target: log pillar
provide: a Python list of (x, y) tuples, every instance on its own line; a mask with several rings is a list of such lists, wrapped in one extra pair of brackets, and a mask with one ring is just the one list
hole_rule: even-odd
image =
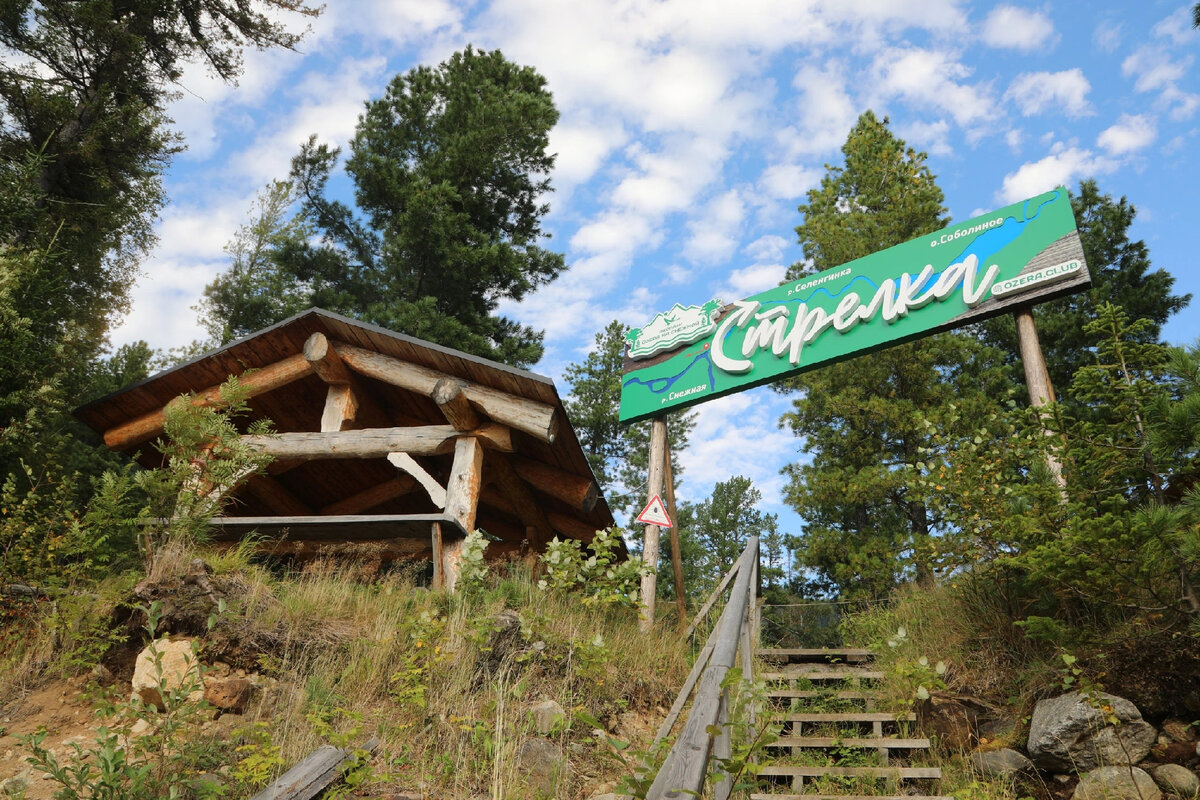
[[(1025, 373), (1030, 403), (1036, 410), (1056, 401), (1055, 394), (1049, 376), (1030, 307), (1025, 307), (1014, 312), (1019, 349)], [(1065, 492), (1066, 484), (1062, 471), (1062, 465), (1052, 448), (1046, 455), (1047, 466), (1059, 488)]]
[[(641, 603), (639, 627), (642, 632), (648, 632), (654, 625), (656, 592), (656, 570), (658, 565), (660, 528), (655, 525), (646, 525), (644, 532), (643, 563), (650, 568), (649, 573), (641, 578)], [(652, 421), (649, 455), (648, 500), (662, 493), (664, 457), (667, 445), (667, 432), (665, 418), (659, 417)]]
[(681, 550), (679, 526), (679, 519), (677, 515), (673, 484), (673, 476), (669, 441), (664, 448), (665, 496), (666, 509), (674, 525), (669, 529), (672, 552), (672, 565), (678, 616), (680, 629), (687, 624), (687, 613)]

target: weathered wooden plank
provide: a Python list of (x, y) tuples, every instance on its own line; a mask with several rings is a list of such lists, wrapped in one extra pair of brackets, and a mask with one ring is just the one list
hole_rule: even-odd
[[(354, 755), (351, 751), (342, 750), (325, 744), (274, 781), (267, 787), (253, 796), (250, 800), (310, 800), (342, 777), (341, 765)], [(377, 749), (379, 742), (377, 738), (373, 737), (360, 748), (371, 754)]]
[[(525, 432), (547, 443), (552, 443), (557, 435), (559, 421), (556, 408), (542, 403), (504, 392), (480, 384), (463, 381), (462, 393), (493, 420)], [(363, 375), (395, 385), (410, 391), (431, 397), (438, 381), (452, 376), (440, 371), (340, 342), (334, 342), (334, 349), (350, 367)]]
[(912, 738), (904, 739), (881, 737), (811, 737), (807, 736), (793, 737), (784, 736), (766, 746), (771, 747), (788, 747), (818, 749), (822, 748), (845, 747), (903, 749), (908, 750), (929, 748), (930, 740), (926, 738)]
[(833, 776), (838, 777), (863, 777), (893, 779), (941, 779), (941, 768), (905, 767), (856, 767), (771, 765), (762, 767), (759, 773), (762, 776), (784, 776), (817, 777)]
[(776, 793), (752, 793), (749, 800), (955, 800), (949, 796), (903, 795), (841, 795)]
[(713, 644), (712, 656), (704, 672), (690, 713), (684, 727), (647, 793), (647, 800), (699, 796), (703, 786), (712, 744), (711, 728), (717, 721), (722, 690), (721, 685), (736, 656), (739, 636), (750, 594), (750, 558), (758, 559), (758, 537), (752, 536), (740, 559), (741, 564), (730, 598), (710, 640)]
[(874, 660), (874, 655), (870, 650), (863, 648), (759, 648), (757, 652), (760, 657), (769, 658), (785, 658), (796, 661), (818, 661), (827, 663), (837, 661), (852, 663)]
[(388, 461), (396, 467), (411, 476), (417, 483), (423, 487), (436, 507), (445, 509), (447, 504), (447, 489), (441, 486), (436, 479), (407, 453), (398, 452), (388, 454)]
[(852, 668), (839, 669), (817, 670), (810, 669), (764, 672), (761, 677), (765, 680), (787, 680), (832, 681), (841, 681), (853, 679), (872, 680), (880, 680), (885, 676), (881, 671), (871, 670), (860, 670)]
[(916, 713), (892, 714), (881, 712), (810, 712), (789, 714), (784, 718), (788, 721), (799, 722), (820, 723), (829, 722), (833, 723), (844, 722), (877, 722), (916, 721)]
[[(313, 368), (301, 353), (259, 369), (242, 373), (239, 377), (239, 384), (248, 397), (266, 393), (311, 374)], [(165, 417), (165, 406), (120, 425), (111, 428), (104, 433), (105, 444), (111, 449), (124, 450), (162, 433)], [(210, 406), (220, 401), (221, 384), (216, 384), (195, 395), (190, 401), (197, 406)]]
[[(410, 427), (378, 428), (331, 432), (295, 432), (270, 435), (245, 435), (241, 437), (242, 442), (264, 453), (278, 458), (323, 459), (352, 458), (383, 458), (394, 452), (405, 452), (411, 455), (428, 456), (453, 452), (455, 439), (462, 434), (449, 425), (433, 425)], [(502, 452), (512, 452), (510, 430), (502, 425), (490, 424), (473, 431), (471, 435), (479, 438), (485, 445)]]

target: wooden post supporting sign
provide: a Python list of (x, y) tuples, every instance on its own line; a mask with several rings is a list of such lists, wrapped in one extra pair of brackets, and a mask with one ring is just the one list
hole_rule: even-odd
[[(658, 565), (660, 526), (647, 524), (644, 531), (643, 563), (651, 569), (641, 580), (641, 609), (639, 626), (642, 632), (648, 632), (653, 625), (655, 614), (656, 576), (655, 571)], [(659, 417), (652, 421), (649, 455), (648, 500), (660, 495), (662, 491), (664, 472), (663, 467), (667, 444), (667, 431), (665, 419)]]
[[(1031, 406), (1038, 409), (1055, 401), (1055, 395), (1038, 337), (1037, 331), (1030, 307), (1024, 307), (1014, 312), (1020, 354), (1025, 373)], [(1052, 450), (1047, 453), (1047, 466), (1059, 488), (1065, 491), (1066, 483), (1062, 473), (1062, 466), (1056, 454)]]
[(673, 473), (671, 463), (670, 445), (668, 440), (664, 449), (664, 463), (666, 502), (668, 514), (673, 524), (670, 529), (670, 540), (672, 552), (672, 564), (679, 624), (681, 628), (687, 623), (686, 597), (684, 591), (684, 584), (682, 562), (680, 549), (679, 518), (676, 512), (676, 507), (673, 484)]

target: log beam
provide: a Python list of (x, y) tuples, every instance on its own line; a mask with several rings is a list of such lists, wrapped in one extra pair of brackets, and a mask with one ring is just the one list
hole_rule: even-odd
[(251, 475), (245, 485), (248, 492), (256, 499), (263, 503), (272, 513), (287, 516), (307, 516), (315, 514), (313, 509), (294, 495), (275, 479), (266, 475)]
[(588, 514), (595, 506), (599, 497), (599, 488), (593, 480), (557, 469), (543, 463), (525, 458), (514, 457), (509, 460), (513, 468), (522, 479), (539, 491), (561, 500), (573, 508)]
[(447, 483), (445, 511), (448, 517), (457, 521), (464, 530), (469, 532), (475, 529), (478, 501), (482, 485), (483, 449), (478, 439), (465, 435), (456, 441), (454, 458), (450, 476)]
[[(590, 543), (595, 535), (595, 527), (586, 521), (563, 513), (547, 509), (544, 514), (553, 532), (561, 533), (565, 538), (576, 539), (585, 543)], [(520, 518), (519, 510), (512, 500), (501, 491), (496, 488), (487, 488), (481, 495), (481, 503)]]
[(527, 526), (530, 543), (534, 550), (540, 552), (548, 541), (554, 537), (554, 531), (552, 526), (526, 484), (522, 481), (510, 464), (507, 456), (491, 452), (487, 457), (488, 471), (497, 488), (510, 502), (512, 512)]
[[(365, 429), (335, 432), (295, 432), (270, 435), (245, 435), (240, 438), (244, 443), (264, 453), (278, 458), (291, 459), (384, 458), (394, 452), (405, 452), (412, 455), (429, 456), (453, 452), (455, 439), (462, 434), (449, 425)], [(513, 447), (510, 428), (492, 423), (470, 432), (472, 437), (478, 437), (486, 447), (504, 452), (511, 452)]]
[[(493, 420), (529, 434), (546, 443), (554, 443), (559, 423), (556, 407), (477, 384), (461, 381), (461, 389), (466, 398)], [(435, 370), (341, 342), (334, 342), (333, 347), (346, 364), (355, 371), (367, 376), (431, 398), (438, 381), (451, 376)]]
[(315, 332), (306, 341), (303, 348), (303, 354), (315, 373), (328, 385), (350, 385), (351, 377), (349, 371), (324, 334), (320, 332)]
[(402, 475), (371, 487), (320, 509), (320, 515), (347, 515), (360, 514), (391, 500), (414, 491), (418, 485), (417, 481), (409, 475)]
[[(248, 398), (266, 393), (296, 381), (312, 373), (312, 367), (302, 354), (297, 354), (261, 368), (244, 371), (239, 377), (239, 385)], [(114, 450), (125, 450), (162, 433), (165, 420), (165, 407), (108, 429), (104, 434), (105, 445)], [(193, 405), (200, 407), (215, 405), (221, 401), (221, 384), (217, 384), (194, 395), (190, 400)]]
[(438, 509), (445, 509), (447, 502), (447, 490), (440, 485), (437, 480), (408, 454), (401, 452), (388, 454), (388, 461), (403, 472), (410, 476), (425, 489), (432, 502)]
[(436, 383), (433, 389), (432, 398), (439, 407), (446, 419), (456, 430), (463, 431), (474, 430), (480, 426), (480, 419), (462, 390), (461, 382), (451, 378), (443, 378)]
[(358, 399), (354, 390), (349, 384), (329, 385), (320, 425), (321, 432), (335, 432), (346, 430), (354, 422), (359, 406)]

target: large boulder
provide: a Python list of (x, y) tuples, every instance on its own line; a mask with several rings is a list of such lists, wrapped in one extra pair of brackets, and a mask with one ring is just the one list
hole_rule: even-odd
[(1188, 800), (1200, 797), (1200, 776), (1185, 767), (1175, 764), (1165, 764), (1153, 768), (1150, 773), (1154, 781), (1163, 791)]
[(237, 714), (244, 713), (251, 699), (254, 689), (252, 682), (247, 677), (232, 676), (206, 681), (204, 699), (221, 711)]
[(545, 739), (531, 738), (522, 743), (517, 752), (517, 768), (524, 778), (526, 786), (531, 792), (530, 797), (555, 797), (559, 785), (566, 785), (569, 781), (570, 769), (569, 764), (562, 751), (557, 745)]
[(199, 700), (203, 693), (199, 669), (200, 665), (191, 639), (160, 639), (153, 642), (140, 652), (136, 660), (131, 684), (133, 692), (145, 703), (157, 707), (160, 711), (165, 710), (164, 692), (173, 692), (185, 686), (191, 687), (190, 695)]
[(975, 751), (970, 754), (969, 761), (973, 768), (981, 774), (990, 777), (1013, 777), (1019, 773), (1033, 770), (1033, 764), (1026, 756), (1007, 747), (994, 750), (988, 751)]
[(1160, 800), (1162, 793), (1149, 774), (1139, 768), (1127, 766), (1104, 766), (1091, 771), (1082, 776), (1073, 793), (1072, 800)]
[(562, 725), (566, 718), (565, 711), (559, 703), (552, 699), (546, 699), (534, 705), (531, 710), (535, 726), (539, 734), (549, 735)]
[[(1086, 697), (1082, 693), (1074, 692), (1056, 698), (1038, 701), (1030, 723), (1027, 752), (1037, 766), (1053, 772), (1086, 772), (1102, 766), (1138, 763), (1145, 758), (1156, 739), (1156, 732), (1153, 726), (1145, 722), (1136, 706), (1127, 700), (1108, 694)], [(1112, 725), (1107, 719), (1114, 714), (1118, 724)]]

